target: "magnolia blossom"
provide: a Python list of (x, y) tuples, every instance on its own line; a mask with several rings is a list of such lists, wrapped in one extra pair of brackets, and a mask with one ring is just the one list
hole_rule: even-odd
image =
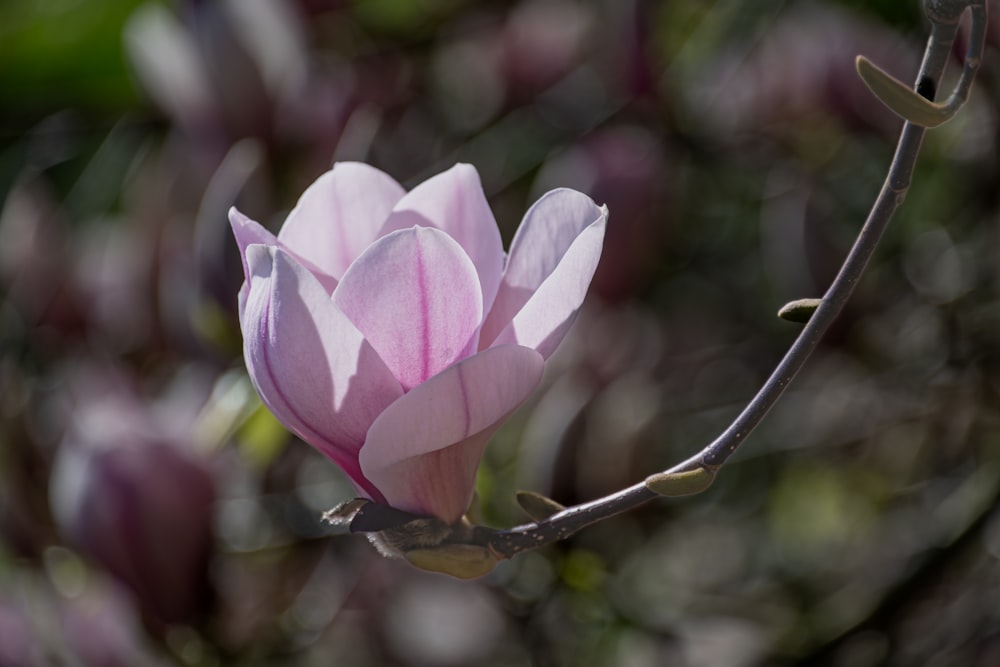
[(246, 365), (261, 399), (286, 427), (340, 465), (365, 497), (404, 510), (454, 523), (466, 512), (472, 497), (476, 470), (489, 438), (538, 385), (546, 360), (566, 333), (583, 300), (600, 257), (608, 211), (577, 191), (559, 188), (546, 194), (527, 211), (507, 256), (475, 168), (461, 163), (407, 192), (387, 174), (361, 163), (339, 163), (306, 190), (276, 236), (233, 208), (229, 216), (246, 271), (239, 302)]

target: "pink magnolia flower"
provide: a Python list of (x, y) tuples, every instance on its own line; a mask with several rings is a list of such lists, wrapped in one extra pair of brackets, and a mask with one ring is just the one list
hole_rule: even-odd
[(471, 502), (475, 473), (489, 438), (538, 385), (545, 362), (568, 330), (584, 298), (601, 253), (608, 211), (581, 193), (566, 189), (551, 190), (527, 211), (507, 256), (475, 168), (461, 163), (407, 191), (385, 173), (360, 163), (339, 163), (308, 187), (276, 236), (233, 208), (229, 215), (243, 260), (246, 279), (239, 296), (246, 365), (263, 402), (289, 429), (337, 463), (366, 497), (416, 514), (431, 515), (451, 523), (462, 517)]

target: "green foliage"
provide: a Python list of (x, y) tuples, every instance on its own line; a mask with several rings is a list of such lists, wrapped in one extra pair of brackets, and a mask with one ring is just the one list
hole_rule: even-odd
[(7, 0), (0, 8), (0, 101), (8, 108), (39, 110), (70, 104), (82, 104), (104, 108), (124, 108), (135, 103), (136, 97), (122, 52), (121, 31), (126, 18), (143, 0), (104, 0), (96, 3), (62, 0), (41, 3), (28, 0)]
[(352, 11), (356, 19), (363, 25), (375, 32), (385, 34), (405, 41), (417, 35), (424, 35), (432, 31), (438, 22), (448, 15), (462, 0), (352, 0)]
[(250, 464), (259, 469), (265, 469), (274, 462), (288, 442), (289, 436), (283, 425), (278, 421), (264, 405), (259, 403), (237, 432), (237, 438), (242, 452)]

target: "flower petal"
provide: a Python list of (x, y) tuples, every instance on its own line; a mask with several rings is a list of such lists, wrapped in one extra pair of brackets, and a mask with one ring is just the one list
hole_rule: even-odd
[(255, 386), (265, 404), (285, 426), (328, 456), (350, 476), (360, 490), (379, 500), (378, 492), (362, 475), (357, 458), (368, 428), (381, 411), (403, 393), (399, 384), (358, 330), (331, 302), (315, 276), (295, 261), (290, 254), (274, 246), (250, 245), (245, 252), (250, 286), (242, 322), (246, 365)]
[(283, 225), (278, 237), (292, 251), (332, 277), (339, 279), (350, 265), (376, 237), (396, 203), (406, 192), (394, 179), (383, 172), (363, 163), (343, 162), (319, 177), (303, 194)]
[[(239, 249), (246, 281), (250, 280), (246, 257), (246, 248), (252, 244), (260, 244), (281, 247), (292, 255), (315, 275), (329, 295), (336, 286), (337, 280), (319, 269), (309, 260), (300, 256), (290, 249), (273, 234), (257, 222), (251, 219), (234, 207), (230, 207), (229, 218)], [(245, 281), (239, 294), (241, 314), (248, 287)]]
[(243, 266), (245, 279), (249, 280), (249, 271), (245, 254), (248, 246), (252, 244), (277, 245), (277, 238), (270, 232), (258, 223), (251, 219), (234, 207), (230, 207), (228, 216), (238, 245)]
[(536, 349), (546, 358), (552, 353), (567, 331), (584, 299), (600, 258), (607, 218), (607, 209), (596, 205), (589, 197), (571, 189), (557, 189), (546, 194), (529, 209), (513, 240), (509, 259), (496, 300), (484, 324), (480, 339), (480, 347), (513, 343)]
[(262, 226), (239, 211), (235, 207), (231, 207), (228, 215), (239, 249), (240, 257), (244, 272), (244, 281), (238, 293), (238, 312), (242, 323), (246, 299), (249, 292), (250, 272), (247, 264), (246, 253), (247, 247), (252, 244), (277, 245), (277, 238)]
[(534, 351), (520, 346), (503, 346), (490, 349), (463, 360), (418, 386), (388, 407), (372, 424), (360, 454), (361, 469), (392, 506), (415, 513), (436, 516), (450, 523), (458, 520), (467, 509), (472, 497), (476, 471), (487, 442), (504, 421), (534, 390), (541, 378), (545, 361)]
[(417, 225), (436, 228), (445, 232), (459, 243), (471, 259), (477, 269), (482, 290), (482, 300), (487, 310), (492, 303), (502, 275), (504, 258), (503, 247), (497, 224), (484, 194), (478, 173), (472, 165), (457, 164), (452, 168), (421, 183), (399, 200), (381, 233), (385, 234)]
[(406, 391), (419, 384), (473, 351), (478, 341), (477, 332), (482, 319), (482, 298), (476, 270), (468, 256), (450, 236), (436, 229), (416, 227), (394, 232), (376, 241), (348, 269), (332, 296), (334, 302), (349, 318), (379, 354)]

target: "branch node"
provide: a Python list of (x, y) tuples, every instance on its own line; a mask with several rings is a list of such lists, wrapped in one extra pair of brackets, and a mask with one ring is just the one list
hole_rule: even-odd
[(675, 497), (693, 495), (703, 492), (710, 487), (716, 475), (716, 470), (705, 467), (700, 467), (693, 470), (677, 472), (663, 472), (651, 475), (645, 479), (645, 485), (650, 491), (665, 497)]
[(800, 323), (807, 323), (822, 302), (822, 299), (814, 298), (805, 298), (792, 301), (784, 305), (778, 312), (778, 317), (790, 321)]
[(927, 17), (932, 23), (942, 25), (951, 25), (956, 24), (967, 7), (978, 4), (981, 4), (982, 0), (974, 0), (971, 2), (968, 0), (924, 0), (924, 12)]
[(856, 68), (859, 75), (867, 86), (886, 107), (905, 120), (922, 127), (932, 128), (940, 125), (954, 117), (964, 100), (958, 100), (953, 97), (947, 103), (941, 104), (933, 102), (883, 70), (861, 55), (856, 57)]
[(530, 518), (536, 521), (542, 521), (566, 509), (563, 505), (547, 497), (537, 493), (523, 490), (517, 491), (516, 496), (517, 501), (520, 506)]

